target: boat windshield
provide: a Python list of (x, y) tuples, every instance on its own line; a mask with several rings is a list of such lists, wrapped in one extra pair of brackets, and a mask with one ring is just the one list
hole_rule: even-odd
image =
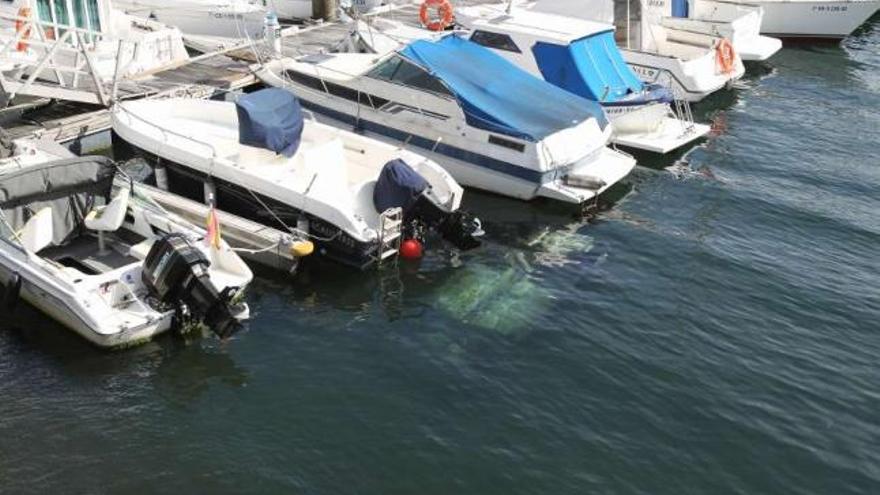
[(9, 242), (19, 247), (23, 247), (19, 238), (10, 224), (4, 212), (0, 209), (0, 238)]
[[(162, 215), (168, 215), (168, 212), (150, 196), (145, 192), (143, 187), (136, 183), (131, 183), (131, 197), (135, 200), (143, 207), (153, 211)], [(121, 186), (122, 184), (118, 182), (116, 186)], [(126, 182), (128, 182), (126, 178)]]
[(447, 96), (452, 96), (451, 92), (446, 87), (443, 83), (418, 66), (407, 61), (395, 54), (391, 57), (370, 71), (367, 76), (372, 78), (379, 79)]

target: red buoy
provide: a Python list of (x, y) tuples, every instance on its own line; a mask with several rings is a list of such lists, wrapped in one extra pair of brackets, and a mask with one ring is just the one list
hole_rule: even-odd
[(423, 248), (421, 243), (416, 239), (405, 239), (401, 244), (399, 252), (401, 257), (408, 259), (417, 259), (422, 257), (423, 252)]

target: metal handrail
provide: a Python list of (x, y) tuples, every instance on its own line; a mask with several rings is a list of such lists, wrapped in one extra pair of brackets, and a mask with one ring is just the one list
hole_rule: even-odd
[(213, 165), (218, 155), (217, 151), (213, 144), (188, 136), (178, 132), (166, 129), (153, 122), (149, 121), (127, 109), (122, 104), (118, 104), (114, 106), (115, 113), (120, 111), (162, 132), (163, 144), (167, 146), (168, 142), (167, 136), (170, 135), (178, 137), (195, 143), (208, 148), (211, 152), (211, 165)]

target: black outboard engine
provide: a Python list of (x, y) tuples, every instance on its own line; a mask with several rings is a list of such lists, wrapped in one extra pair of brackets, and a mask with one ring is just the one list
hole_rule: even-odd
[(470, 214), (459, 211), (452, 212), (444, 206), (438, 204), (425, 193), (430, 186), (426, 180), (401, 159), (395, 159), (385, 164), (376, 183), (373, 194), (374, 205), (379, 212), (395, 207), (402, 207), (406, 224), (420, 223), (429, 228), (436, 229), (444, 239), (461, 249), (471, 249), (479, 246), (480, 242), (477, 237), (482, 234), (478, 220)]
[(238, 330), (238, 325), (229, 308), (229, 294), (219, 294), (209, 279), (208, 269), (210, 262), (199, 249), (192, 245), (184, 235), (179, 233), (171, 233), (155, 241), (144, 261), (142, 273), (142, 280), (152, 295), (164, 304), (174, 306), (180, 309), (184, 306), (196, 317), (202, 320), (220, 337), (226, 337)]

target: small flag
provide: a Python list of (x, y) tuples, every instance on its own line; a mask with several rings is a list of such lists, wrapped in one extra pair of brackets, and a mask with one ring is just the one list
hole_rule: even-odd
[(215, 208), (212, 204), (207, 217), (207, 234), (205, 240), (207, 245), (216, 249), (220, 248), (221, 233), (219, 220)]

